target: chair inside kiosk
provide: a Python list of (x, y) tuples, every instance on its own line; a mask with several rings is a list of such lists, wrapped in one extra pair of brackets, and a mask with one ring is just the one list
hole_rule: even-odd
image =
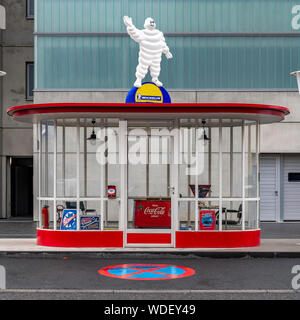
[[(226, 213), (232, 213), (236, 214), (237, 219), (235, 220), (226, 220), (228, 219), (222, 220), (222, 224), (231, 225), (238, 225), (241, 223), (242, 213), (242, 204), (240, 204), (238, 210), (228, 209), (224, 208), (222, 209), (222, 213), (228, 214)], [(216, 224), (219, 224), (219, 209), (216, 213)]]
[[(242, 204), (240, 204), (238, 209), (237, 210), (233, 209), (229, 209), (225, 207), (222, 208), (222, 212), (223, 216), (226, 219), (222, 219), (222, 224), (226, 225), (238, 225), (241, 223), (242, 215)], [(199, 205), (199, 209), (212, 209), (216, 210), (215, 215), (216, 225), (220, 224), (219, 223), (219, 215), (220, 211), (218, 206), (211, 206), (211, 207), (205, 202), (201, 201)], [(211, 193), (211, 185), (198, 185), (198, 198), (205, 198), (210, 191)], [(236, 215), (236, 219), (232, 220), (228, 220), (227, 217), (228, 214)], [(189, 185), (194, 195), (195, 195), (195, 185)]]

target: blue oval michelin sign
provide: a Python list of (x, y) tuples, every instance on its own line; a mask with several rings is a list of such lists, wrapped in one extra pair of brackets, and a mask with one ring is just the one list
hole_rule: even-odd
[(154, 83), (150, 82), (144, 82), (140, 88), (134, 87), (130, 90), (126, 98), (126, 103), (171, 103), (171, 99), (169, 94), (165, 88), (156, 86)]

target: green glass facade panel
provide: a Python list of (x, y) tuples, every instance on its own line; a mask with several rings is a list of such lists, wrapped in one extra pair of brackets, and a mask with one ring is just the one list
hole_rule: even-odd
[(137, 27), (142, 28), (146, 17), (150, 16), (155, 19), (159, 28), (165, 32), (288, 32), (293, 31), (291, 23), (293, 17), (292, 8), (300, 3), (294, 0), (35, 0), (36, 14), (36, 32), (124, 32), (125, 30), (122, 19), (123, 15), (131, 16)]
[[(299, 69), (300, 41), (299, 37), (167, 37), (167, 43), (175, 57), (170, 60), (162, 58), (162, 69), (160, 80), (165, 83), (168, 89), (283, 89), (296, 88), (296, 80), (288, 74), (292, 71)], [(130, 88), (135, 80), (135, 70), (138, 59), (138, 45), (128, 37), (78, 37), (42, 37), (36, 38), (36, 89), (103, 89)], [(150, 80), (149, 74), (145, 80)]]

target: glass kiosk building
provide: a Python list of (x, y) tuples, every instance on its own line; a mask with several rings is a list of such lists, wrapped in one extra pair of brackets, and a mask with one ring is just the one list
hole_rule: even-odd
[[(225, 247), (254, 246), (259, 244), (260, 191), (259, 184), (259, 153), (296, 153), (299, 149), (293, 137), (298, 135), (297, 106), (299, 99), (295, 80), (288, 74), (299, 68), (300, 7), (290, 0), (251, 1), (207, 0), (159, 0), (155, 1), (107, 0), (36, 0), (34, 18), (35, 57), (34, 62), (35, 81), (34, 104), (11, 107), (7, 113), (16, 120), (33, 123), (34, 191), (34, 218), (39, 224), (37, 235), (38, 243), (42, 245), (96, 247), (157, 246), (184, 247)], [(136, 27), (142, 28), (146, 16), (154, 17), (158, 29), (163, 31), (168, 45), (174, 57), (171, 61), (162, 60), (160, 76), (174, 103), (161, 105), (124, 104), (126, 96), (135, 79), (134, 73), (137, 63), (138, 45), (129, 38), (122, 19), (124, 15), (131, 16)], [(63, 207), (78, 213), (74, 230), (61, 230), (61, 216)], [(92, 216), (99, 230), (81, 230), (80, 216), (87, 221)], [(290, 108), (292, 116), (287, 122), (277, 125), (289, 112)], [(274, 206), (267, 206), (267, 212), (274, 213)], [(276, 195), (268, 188), (267, 197)], [(299, 172), (298, 168), (292, 168), (292, 172)]]
[[(34, 123), (38, 181), (38, 195), (39, 227), (37, 231), (37, 244), (49, 246), (84, 247), (125, 247), (136, 246), (197, 247), (236, 247), (255, 246), (260, 244), (258, 164), (260, 124), (282, 121), (289, 112), (287, 108), (268, 105), (234, 104), (93, 104), (60, 103), (56, 104), (38, 104), (13, 107), (8, 110), (8, 114), (17, 120)], [(64, 208), (76, 211), (76, 226), (71, 230), (62, 229), (61, 210)], [(83, 230), (82, 219), (99, 216), (97, 228)], [(48, 208), (50, 224), (44, 222), (42, 214), (44, 206)]]

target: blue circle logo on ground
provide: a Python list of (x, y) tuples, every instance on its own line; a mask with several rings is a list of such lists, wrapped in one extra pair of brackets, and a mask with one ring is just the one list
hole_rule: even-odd
[(98, 273), (102, 275), (121, 279), (136, 280), (157, 280), (176, 279), (191, 276), (195, 274), (195, 270), (187, 267), (170, 265), (166, 264), (124, 264), (120, 265), (109, 266), (98, 270)]

